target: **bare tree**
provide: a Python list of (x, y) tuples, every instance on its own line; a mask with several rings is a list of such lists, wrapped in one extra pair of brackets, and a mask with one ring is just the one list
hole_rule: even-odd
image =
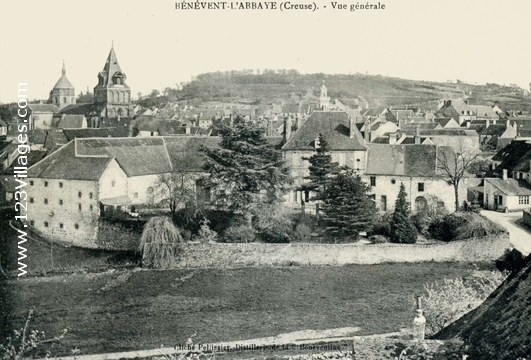
[(459, 192), (459, 186), (463, 177), (467, 175), (470, 167), (476, 160), (480, 154), (478, 151), (468, 149), (462, 146), (456, 148), (447, 146), (440, 146), (437, 150), (437, 154), (436, 158), (437, 162), (437, 168), (441, 171), (443, 176), (447, 178), (447, 182), (453, 186), (454, 190), (456, 211), (460, 209)]
[(162, 190), (162, 201), (168, 203), (173, 217), (181, 207), (188, 210), (189, 215), (194, 216), (201, 212), (200, 199), (197, 195), (196, 183), (198, 179), (202, 178), (200, 166), (202, 162), (201, 156), (197, 151), (191, 150), (184, 150), (178, 153), (171, 154), (173, 169), (171, 173), (160, 174), (157, 180), (157, 184)]

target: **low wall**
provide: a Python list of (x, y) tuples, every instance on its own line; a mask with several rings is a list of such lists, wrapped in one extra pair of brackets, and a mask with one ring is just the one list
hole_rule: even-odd
[(523, 220), (522, 218), (523, 223), (529, 227), (531, 227), (531, 212), (528, 210), (523, 210)]
[(312, 266), (358, 264), (374, 264), (390, 262), (424, 262), (428, 261), (445, 262), (464, 262), (487, 261), (499, 258), (510, 245), (508, 233), (489, 237), (431, 245), (380, 244), (370, 245), (344, 244), (267, 244), (259, 243), (237, 244), (190, 244), (185, 247), (172, 267), (179, 268), (195, 268), (216, 267), (221, 268), (255, 266)]

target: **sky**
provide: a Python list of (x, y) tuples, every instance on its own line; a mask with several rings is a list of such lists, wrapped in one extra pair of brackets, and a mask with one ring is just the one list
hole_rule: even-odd
[[(63, 59), (66, 64), (67, 76), (78, 93), (96, 85), (98, 72), (102, 70), (112, 43), (133, 95), (176, 86), (203, 72), (251, 69), (296, 69), (302, 73), (366, 73), (420, 80), (445, 81), (458, 79), (471, 83), (516, 84), (528, 90), (531, 82), (531, 22), (531, 0), (380, 0), (386, 10), (340, 10), (332, 8), (332, 1), (316, 0), (317, 10), (175, 10), (175, 0), (139, 0), (1, 0), (0, 43), (2, 50), (0, 61), (0, 102), (17, 101), (17, 83), (26, 82), (30, 99), (47, 99), (49, 92), (60, 77)], [(292, 0), (290, 4), (309, 4), (311, 0)], [(363, 2), (339, 0), (340, 4), (349, 5)]]

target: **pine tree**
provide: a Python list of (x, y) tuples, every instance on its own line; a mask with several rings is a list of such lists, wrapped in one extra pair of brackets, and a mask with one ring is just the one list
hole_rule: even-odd
[(397, 199), (395, 203), (395, 209), (391, 220), (390, 229), (390, 241), (394, 243), (415, 243), (417, 238), (416, 230), (410, 219), (410, 214), (409, 205), (407, 201), (407, 195), (404, 184), (402, 182), (401, 184)]
[(210, 175), (208, 182), (214, 192), (217, 201), (235, 213), (246, 217), (250, 215), (252, 210), (264, 203), (271, 204), (282, 202), (282, 197), (291, 181), (289, 174), (289, 168), (285, 163), (281, 151), (276, 149), (265, 137), (266, 128), (250, 121), (243, 121), (232, 127), (225, 127), (221, 129), (222, 140), (219, 148), (206, 148), (202, 149), (207, 158), (205, 169)]
[(329, 146), (322, 134), (319, 134), (318, 139), (318, 143), (316, 149), (315, 154), (310, 157), (303, 157), (303, 160), (307, 160), (310, 164), (309, 169), (310, 175), (304, 178), (304, 179), (309, 181), (303, 185), (298, 189), (302, 191), (312, 192), (315, 193), (311, 200), (322, 200), (325, 193), (326, 195), (327, 188), (327, 184), (330, 180), (330, 176), (338, 171), (338, 163), (332, 162), (332, 158), (329, 152)]
[(344, 166), (337, 175), (331, 177), (327, 185), (326, 197), (323, 198), (323, 221), (326, 226), (325, 234), (330, 238), (336, 238), (350, 236), (357, 238), (360, 231), (366, 231), (370, 226), (373, 221), (376, 211), (373, 201), (369, 197), (368, 193), (370, 188), (360, 177), (355, 171)]

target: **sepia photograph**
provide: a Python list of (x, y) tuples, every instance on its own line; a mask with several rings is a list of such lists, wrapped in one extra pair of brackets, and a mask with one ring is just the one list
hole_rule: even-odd
[(0, 360), (52, 359), (69, 360), (531, 360), (531, 25), (529, 0), (386, 0), (352, 1), (304, 0), (276, 1), (4, 0), (0, 3), (2, 56), (0, 62)]

